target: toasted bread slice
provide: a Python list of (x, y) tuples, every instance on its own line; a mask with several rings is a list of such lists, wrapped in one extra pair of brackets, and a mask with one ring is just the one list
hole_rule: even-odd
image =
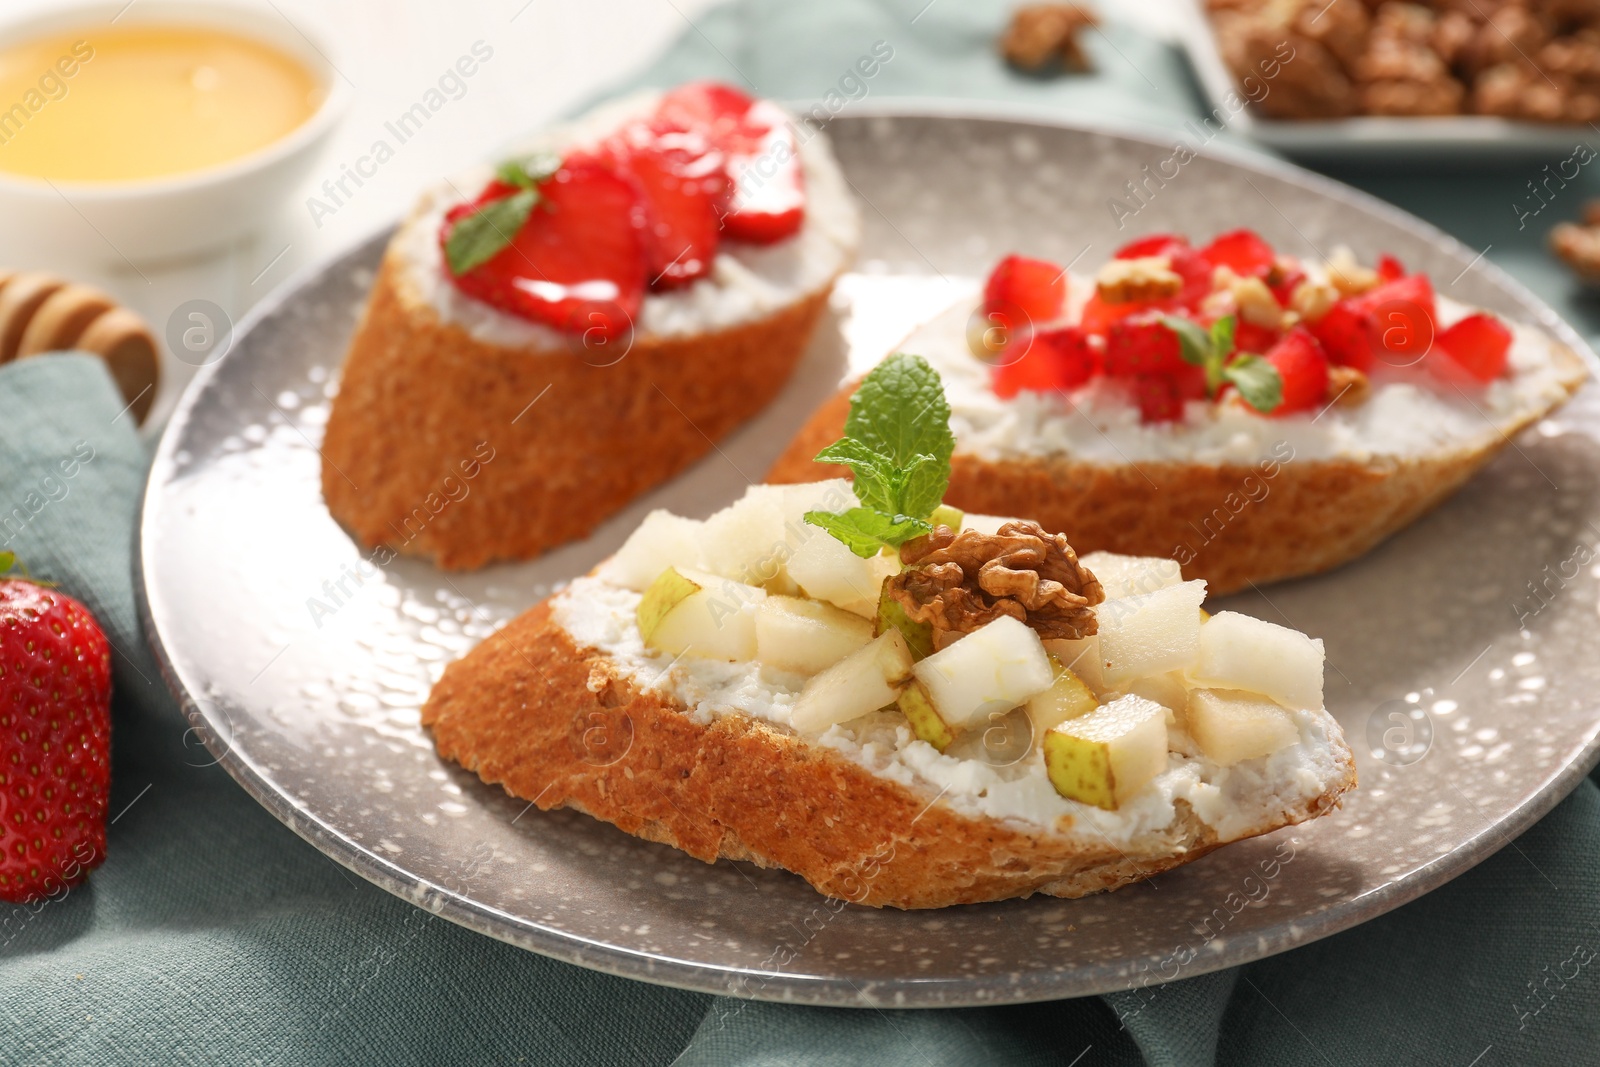
[[(1084, 808), (1081, 818), (1062, 817), (1054, 826), (988, 815), (924, 780), (876, 772), (858, 752), (802, 738), (785, 726), (748, 715), (687, 706), (622, 662), (576, 637), (554, 617), (549, 600), (521, 616), (445, 671), (421, 712), (442, 755), (545, 810), (566, 806), (613, 824), (634, 836), (671, 845), (707, 862), (730, 858), (793, 871), (822, 893), (865, 905), (926, 908), (1043, 894), (1070, 898), (1116, 888), (1194, 860), (1220, 845), (1304, 821), (1330, 810), (1355, 782), (1354, 762), (1337, 723), (1324, 711), (1303, 714), (1300, 770), (1240, 780), (1243, 793), (1220, 819), (1177, 796), (1147, 828), (1119, 836), (1110, 814)], [(554, 599), (589, 596), (599, 579), (588, 577)], [(1303, 783), (1309, 777), (1321, 785), (1308, 796)]]
[[(994, 515), (1025, 515), (1064, 533), (1078, 550), (1176, 558), (1187, 577), (1205, 579), (1212, 594), (1223, 595), (1251, 585), (1322, 572), (1362, 555), (1442, 502), (1522, 431), (1561, 405), (1589, 376), (1581, 357), (1539, 332), (1519, 329), (1549, 346), (1543, 392), (1495, 413), (1468, 398), (1460, 403), (1472, 429), (1424, 449), (1319, 456), (1303, 443), (1311, 415), (1258, 422), (1280, 438), (1249, 462), (1073, 454), (1063, 450), (1001, 450), (978, 446), (959, 432), (946, 501), (969, 511)], [(813, 462), (818, 451), (841, 436), (856, 381), (851, 380), (813, 414), (767, 474), (769, 483), (797, 483), (850, 475), (847, 468)], [(961, 305), (912, 335), (900, 348), (928, 357), (949, 382), (974, 373), (960, 334), (969, 309)], [(1328, 424), (1341, 417), (1336, 408), (1321, 420)]]
[[(673, 293), (648, 295), (634, 336), (598, 348), (499, 311), (459, 293), (443, 276), (436, 236), (442, 214), (473, 181), (430, 191), (393, 239), (378, 272), (368, 306), (353, 337), (323, 441), (322, 486), (330, 511), (363, 544), (430, 559), (441, 567), (464, 570), (496, 560), (529, 558), (588, 533), (632, 498), (683, 470), (767, 404), (784, 385), (805, 349), (858, 239), (858, 215), (824, 136), (817, 132), (800, 149), (809, 194), (802, 232), (777, 246), (724, 248), (711, 275)], [(608, 130), (642, 103), (634, 98), (595, 114), (583, 128)], [(557, 145), (586, 135), (569, 131), (551, 136)]]

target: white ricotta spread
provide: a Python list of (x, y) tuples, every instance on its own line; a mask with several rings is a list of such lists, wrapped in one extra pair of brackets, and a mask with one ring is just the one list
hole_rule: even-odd
[[(831, 728), (817, 740), (874, 773), (901, 784), (932, 801), (938, 798), (966, 816), (993, 818), (1128, 847), (1164, 833), (1176, 817), (1175, 801), (1183, 800), (1227, 842), (1324, 792), (1342, 771), (1329, 734), (1336, 727), (1324, 713), (1293, 712), (1301, 740), (1269, 756), (1225, 767), (1186, 752), (1193, 749), (1179, 736), (1165, 771), (1115, 813), (1061, 797), (1050, 783), (1039, 750), (1006, 765), (943, 753), (914, 738), (902, 715), (879, 712)], [(580, 646), (600, 650), (634, 685), (676, 701), (701, 723), (727, 715), (745, 714), (787, 729), (791, 709), (806, 679), (752, 662), (736, 663), (660, 654), (645, 648), (634, 617), (641, 595), (590, 575), (576, 580), (552, 599), (552, 616)]]
[[(1501, 437), (1501, 427), (1541, 415), (1568, 395), (1550, 336), (1534, 328), (1512, 322), (1511, 375), (1484, 387), (1453, 387), (1419, 366), (1405, 369), (1381, 364), (1372, 377), (1373, 392), (1364, 403), (1271, 419), (1234, 405), (1191, 401), (1181, 422), (1145, 425), (1119, 383), (1100, 376), (1069, 397), (1024, 391), (1011, 400), (998, 398), (990, 386), (990, 369), (970, 353), (965, 332), (978, 301), (976, 284), (971, 294), (914, 332), (898, 349), (925, 357), (941, 374), (952, 410), (951, 424), (962, 452), (991, 460), (1065, 455), (1079, 461), (1107, 465), (1162, 461), (1251, 464), (1271, 459), (1351, 459), (1363, 461), (1386, 456), (1409, 457)], [(1440, 296), (1437, 327), (1442, 330), (1475, 310), (1467, 306)], [(1068, 319), (1076, 319), (1083, 299), (1093, 290), (1094, 280), (1073, 276)]]
[[(860, 240), (860, 215), (825, 135), (796, 122), (806, 194), (804, 223), (796, 236), (767, 246), (731, 241), (721, 243), (709, 276), (677, 290), (646, 294), (637, 329), (641, 335), (676, 336), (706, 332), (761, 318), (825, 287), (850, 261)], [(402, 285), (446, 321), (463, 326), (477, 341), (513, 347), (553, 348), (565, 343), (565, 334), (501, 311), (461, 292), (448, 277), (437, 238), (446, 211), (477, 193), (493, 176), (493, 166), (481, 163), (427, 190), (394, 239), (393, 251), (403, 265)], [(651, 113), (661, 94), (649, 90), (602, 106), (579, 119), (550, 129), (505, 151), (507, 158), (544, 150), (560, 152), (596, 144), (630, 119)]]

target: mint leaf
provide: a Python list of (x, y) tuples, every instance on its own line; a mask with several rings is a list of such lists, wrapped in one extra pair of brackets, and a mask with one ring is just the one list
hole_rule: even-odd
[(941, 505), (949, 483), (950, 467), (948, 461), (941, 461), (931, 456), (922, 455), (915, 458), (904, 474), (895, 511), (900, 514), (928, 518)]
[(534, 188), (524, 188), (509, 196), (484, 204), (476, 211), (459, 219), (452, 228), (445, 245), (446, 259), (452, 274), (459, 276), (490, 260), (509, 244), (528, 219), (540, 196)]
[(869, 558), (885, 548), (896, 549), (905, 542), (917, 536), (931, 532), (932, 527), (928, 522), (903, 515), (889, 515), (868, 507), (856, 507), (841, 513), (810, 511), (804, 515), (804, 520), (825, 530), (848, 547), (853, 553), (863, 558)]
[(844, 438), (823, 449), (815, 458), (817, 462), (837, 463), (849, 466), (854, 474), (854, 491), (859, 502), (863, 505), (892, 513), (900, 509), (898, 505), (900, 476), (887, 460), (860, 441)]
[(1223, 358), (1233, 350), (1237, 323), (1235, 316), (1229, 315), (1219, 319), (1211, 326), (1209, 338), (1212, 352)]
[(1271, 363), (1256, 355), (1246, 354), (1240, 356), (1222, 369), (1222, 377), (1233, 384), (1247, 403), (1258, 411), (1271, 412), (1282, 402), (1282, 378), (1277, 368)]
[(561, 167), (561, 156), (548, 152), (539, 152), (523, 158), (509, 160), (502, 163), (496, 168), (496, 176), (503, 183), (525, 189), (532, 189), (550, 177)]
[(1192, 365), (1204, 367), (1213, 360), (1212, 338), (1197, 324), (1180, 316), (1167, 315), (1162, 317), (1161, 321), (1164, 326), (1176, 335), (1179, 343), (1180, 355), (1185, 362)]
[(896, 468), (905, 469), (920, 455), (928, 456), (947, 464), (954, 449), (954, 437), (949, 428), (950, 411), (939, 375), (922, 357), (894, 352), (865, 377), (853, 397), (844, 433), (887, 459)]

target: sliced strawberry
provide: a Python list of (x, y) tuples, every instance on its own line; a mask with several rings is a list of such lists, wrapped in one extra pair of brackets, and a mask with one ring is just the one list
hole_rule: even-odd
[(1376, 267), (1376, 271), (1382, 281), (1389, 282), (1398, 280), (1406, 276), (1406, 270), (1401, 262), (1395, 257), (1386, 253), (1379, 256)]
[(1478, 313), (1467, 316), (1440, 333), (1437, 338), (1436, 348), (1462, 368), (1475, 380), (1482, 383), (1490, 382), (1504, 375), (1508, 365), (1508, 355), (1512, 340), (1511, 331), (1496, 317), (1487, 313)]
[(1302, 326), (1291, 330), (1266, 353), (1264, 358), (1278, 370), (1282, 383), (1282, 401), (1271, 413), (1276, 416), (1317, 409), (1325, 402), (1328, 385), (1329, 361), (1314, 335)]
[(1276, 255), (1272, 248), (1251, 229), (1238, 229), (1218, 236), (1198, 253), (1214, 267), (1225, 266), (1241, 277), (1265, 277), (1274, 266)]
[(1097, 292), (1092, 294), (1084, 304), (1079, 323), (1082, 329), (1090, 333), (1105, 334), (1113, 324), (1123, 318), (1140, 310), (1140, 305), (1130, 303), (1126, 304), (1111, 304), (1102, 300)]
[(1024, 330), (1053, 321), (1061, 316), (1067, 294), (1066, 271), (1053, 262), (1011, 254), (1000, 261), (987, 280), (984, 291), (984, 310), (987, 317), (999, 316), (1009, 330)]
[(665, 94), (657, 111), (660, 118), (703, 133), (727, 155), (727, 171), (733, 182), (732, 198), (723, 222), (726, 235), (731, 239), (767, 244), (793, 236), (803, 225), (805, 201), (803, 170), (792, 125), (783, 110), (770, 102), (754, 100), (736, 88), (715, 82), (690, 82)]
[(1114, 254), (1113, 259), (1135, 259), (1170, 254), (1179, 249), (1185, 249), (1189, 247), (1187, 240), (1181, 236), (1161, 233), (1156, 233), (1137, 239), (1119, 248)]
[(1074, 389), (1086, 383), (1097, 369), (1098, 353), (1089, 335), (1077, 328), (1067, 327), (1034, 334), (1020, 357), (995, 366), (993, 374), (993, 389), (998, 396), (1007, 400), (1023, 390), (1046, 392)]
[(647, 218), (646, 243), (651, 288), (668, 289), (686, 285), (710, 273), (720, 237), (720, 220), (731, 190), (723, 154), (702, 133), (678, 128), (660, 120), (628, 124), (605, 144), (604, 155), (617, 169), (635, 179), (644, 197)]
[[(453, 279), (462, 291), (511, 314), (598, 340), (608, 340), (626, 333), (638, 313), (648, 279), (644, 208), (638, 186), (597, 159), (570, 157), (554, 175), (539, 186), (540, 200), (509, 244), (485, 262)], [(515, 192), (515, 188), (493, 181), (474, 203), (457, 206), (448, 213), (439, 237), (442, 249), (455, 223), (487, 203)]]
[(1160, 321), (1159, 313), (1152, 312), (1117, 321), (1107, 331), (1104, 360), (1105, 374), (1115, 377), (1127, 377), (1180, 374), (1193, 368), (1182, 359), (1177, 335)]
[(1309, 327), (1322, 346), (1333, 364), (1351, 367), (1365, 373), (1371, 370), (1376, 360), (1375, 326), (1372, 314), (1354, 300), (1348, 298), (1338, 302), (1318, 320)]
[(1142, 422), (1153, 423), (1177, 421), (1183, 417), (1187, 401), (1206, 398), (1204, 374), (1201, 368), (1185, 365), (1181, 372), (1155, 375), (1138, 375), (1131, 379)]

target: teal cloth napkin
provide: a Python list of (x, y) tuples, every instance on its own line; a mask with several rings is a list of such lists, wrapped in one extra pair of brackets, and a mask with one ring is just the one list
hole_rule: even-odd
[[(1416, 1063), (1470, 1065), (1595, 1063), (1600, 1042), (1600, 794), (1589, 780), (1515, 844), (1426, 898), (1356, 929), (1247, 967), (1128, 994), (1008, 1008), (916, 1012), (806, 1009), (714, 998), (611, 978), (527, 954), (435, 918), (343, 871), (268, 815), (211, 762), (165, 691), (138, 627), (133, 596), (133, 536), (147, 458), (103, 369), (89, 356), (53, 356), (0, 367), (0, 511), (20, 504), (83, 441), (95, 455), (5, 546), (92, 607), (117, 650), (113, 813), (107, 863), (64, 899), (37, 909), (0, 906), (0, 1064), (441, 1064), (918, 1065), (1273, 1064)], [(640, 82), (659, 84), (702, 75), (754, 82), (765, 95), (826, 103), (828, 90), (857, 95), (840, 77), (879, 39), (895, 49), (865, 90), (873, 96), (937, 94), (1018, 101), (1125, 123), (1176, 124), (1198, 107), (1181, 60), (1162, 44), (1114, 24), (1088, 42), (1101, 73), (1045, 83), (1010, 74), (992, 60), (992, 41), (1006, 14), (998, 2), (804, 3), (747, 0), (700, 17)], [(1600, 328), (1600, 312), (1578, 300), (1538, 250), (1538, 230), (1518, 231), (1509, 206), (1527, 175), (1452, 174), (1355, 176), (1362, 184), (1442, 224), (1517, 273), (1584, 330)]]

